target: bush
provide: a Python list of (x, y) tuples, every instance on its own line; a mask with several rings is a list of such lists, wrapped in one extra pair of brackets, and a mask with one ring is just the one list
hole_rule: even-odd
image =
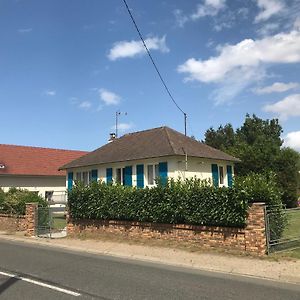
[(138, 221), (164, 223), (182, 223), (200, 225), (241, 227), (245, 225), (248, 205), (244, 191), (241, 191), (236, 188), (216, 188), (207, 183), (195, 178), (183, 181), (178, 181), (170, 180), (164, 185), (158, 181), (157, 186), (152, 188), (138, 189), (134, 187), (127, 187), (119, 185), (108, 185), (102, 182), (94, 182), (87, 186), (77, 183), (69, 193), (68, 198), (70, 214), (73, 219), (108, 219)]
[(280, 238), (287, 224), (287, 219), (283, 209), (282, 198), (282, 193), (280, 189), (277, 185), (277, 181), (276, 174), (271, 172), (264, 174), (259, 174), (251, 173), (247, 176), (243, 177), (237, 177), (235, 180), (235, 187), (239, 190), (243, 190), (245, 196), (248, 203), (261, 202), (266, 203), (269, 214), (268, 221), (269, 219), (270, 235), (270, 240), (276, 240)]
[(6, 193), (0, 191), (0, 210), (2, 213), (6, 213), (24, 215), (25, 213), (26, 207), (26, 203), (29, 203), (36, 202), (41, 206), (46, 206), (47, 204), (46, 200), (41, 197), (35, 193), (27, 190), (20, 189), (14, 188), (10, 188), (8, 192)]

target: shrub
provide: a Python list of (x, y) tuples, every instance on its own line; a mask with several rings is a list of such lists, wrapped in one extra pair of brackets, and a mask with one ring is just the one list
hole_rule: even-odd
[(69, 193), (68, 198), (70, 214), (74, 219), (108, 219), (166, 223), (182, 223), (199, 225), (224, 226), (233, 226), (237, 227), (244, 226), (246, 218), (248, 205), (246, 199), (244, 191), (240, 191), (234, 187), (232, 188), (216, 188), (205, 182), (195, 178), (186, 180), (183, 182), (179, 181), (169, 180), (164, 185), (160, 182), (153, 188), (138, 189), (134, 187), (127, 187), (119, 185), (108, 185), (102, 182), (94, 182), (87, 186), (77, 183)]
[(10, 188), (8, 192), (6, 193), (2, 193), (2, 197), (0, 191), (0, 208), (1, 212), (13, 214), (25, 215), (26, 206), (26, 202), (27, 203), (37, 202), (40, 206), (46, 206), (47, 204), (46, 200), (41, 197), (35, 193), (27, 190), (20, 189), (14, 188)]
[(276, 174), (271, 172), (264, 174), (259, 174), (251, 173), (247, 176), (243, 177), (237, 177), (235, 180), (235, 187), (239, 190), (243, 190), (247, 201), (250, 203), (258, 202), (262, 202), (266, 203), (269, 214), (268, 218), (269, 222), (270, 234), (270, 240), (276, 240), (281, 237), (285, 227), (287, 224), (287, 219), (283, 209), (282, 198), (282, 193), (277, 185), (277, 181)]

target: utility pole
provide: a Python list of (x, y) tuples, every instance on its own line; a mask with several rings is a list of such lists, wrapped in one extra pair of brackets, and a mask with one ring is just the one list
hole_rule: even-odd
[(186, 113), (182, 113), (184, 114), (184, 127), (185, 137), (187, 134), (187, 114)]
[(115, 117), (115, 136), (117, 139), (118, 135), (118, 120), (120, 115), (122, 114), (127, 115), (127, 112), (122, 112), (118, 110), (117, 112), (116, 110)]

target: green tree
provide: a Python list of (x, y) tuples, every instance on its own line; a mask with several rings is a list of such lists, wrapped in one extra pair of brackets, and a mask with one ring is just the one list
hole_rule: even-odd
[(218, 129), (216, 130), (215, 131), (212, 127), (207, 130), (205, 134), (205, 143), (210, 146), (221, 150), (226, 150), (231, 147), (235, 145), (235, 133), (233, 128), (231, 124), (229, 123), (224, 126), (220, 125)]
[(265, 120), (259, 118), (255, 115), (251, 115), (247, 114), (243, 125), (235, 131), (230, 123), (220, 127), (216, 130), (209, 128), (205, 134), (205, 143), (211, 146), (224, 151), (241, 159), (241, 163), (237, 164), (235, 169), (238, 176), (245, 176), (251, 172), (259, 174), (265, 174), (271, 171), (276, 173), (279, 187), (282, 189), (282, 200), (288, 207), (292, 207), (296, 205), (297, 183), (297, 177), (299, 177), (297, 163), (299, 160), (299, 154), (294, 150), (287, 148), (281, 148), (283, 142), (281, 138), (282, 128), (277, 119)]

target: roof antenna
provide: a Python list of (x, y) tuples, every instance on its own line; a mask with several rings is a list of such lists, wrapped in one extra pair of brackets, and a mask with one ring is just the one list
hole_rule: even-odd
[(115, 138), (119, 137), (118, 136), (118, 120), (120, 115), (122, 114), (127, 115), (127, 112), (122, 112), (118, 110), (117, 112), (116, 110), (115, 117)]

